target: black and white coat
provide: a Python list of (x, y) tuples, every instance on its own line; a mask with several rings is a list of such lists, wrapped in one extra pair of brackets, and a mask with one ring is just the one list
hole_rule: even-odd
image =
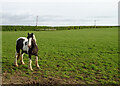
[[(33, 70), (31, 65), (32, 61), (31, 62), (31, 57), (33, 54), (36, 58), (36, 64), (37, 68), (39, 68), (38, 59), (38, 47), (36, 41), (35, 35), (33, 33), (29, 34), (28, 32), (28, 37), (27, 38), (25, 37), (21, 37), (16, 40), (16, 47), (15, 60), (15, 66), (18, 67), (17, 61), (19, 58), (20, 56), (21, 58), (21, 64), (25, 65), (23, 64), (25, 64), (23, 60), (23, 57), (24, 53), (28, 54), (29, 56), (29, 66), (30, 70)], [(20, 50), (22, 50), (22, 51), (20, 54)]]

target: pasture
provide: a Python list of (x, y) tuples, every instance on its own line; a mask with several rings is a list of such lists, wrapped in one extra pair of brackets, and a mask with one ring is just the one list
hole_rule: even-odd
[[(64, 83), (71, 84), (118, 84), (120, 80), (118, 76), (118, 28), (100, 28), (94, 29), (90, 28), (92, 29), (69, 30), (56, 31), (3, 31), (2, 34), (2, 61), (3, 79), (3, 83), (9, 83), (7, 84), (16, 83), (29, 83), (33, 82), (38, 83), (48, 83), (50, 84), (55, 83), (59, 83), (66, 84)], [(38, 62), (40, 66), (40, 70), (35, 67), (35, 58), (36, 57), (32, 56), (32, 62), (33, 70), (35, 71), (30, 71), (28, 68), (29, 60), (28, 55), (24, 54), (24, 59), (25, 65), (20, 65), (20, 61), (18, 61), (18, 67), (14, 66), (15, 55), (15, 51), (16, 39), (19, 37), (23, 36), (27, 37), (27, 32), (31, 33), (32, 32), (36, 35), (37, 42), (39, 49), (39, 58)]]

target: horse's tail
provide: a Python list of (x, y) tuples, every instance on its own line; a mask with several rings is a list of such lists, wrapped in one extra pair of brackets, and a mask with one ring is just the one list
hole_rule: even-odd
[(20, 48), (18, 44), (16, 44), (16, 48), (17, 56), (17, 60), (18, 60), (21, 54), (21, 52)]

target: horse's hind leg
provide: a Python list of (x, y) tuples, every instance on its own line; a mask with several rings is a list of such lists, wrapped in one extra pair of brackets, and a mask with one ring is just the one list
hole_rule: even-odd
[(15, 66), (18, 67), (17, 60), (19, 59), (20, 55), (20, 49), (17, 48), (16, 50), (15, 57)]
[(19, 57), (20, 53), (17, 53), (16, 51), (15, 56), (15, 66), (18, 67), (17, 61)]
[(25, 65), (24, 60), (23, 62), (23, 57), (24, 53), (22, 51), (21, 58), (21, 64)]

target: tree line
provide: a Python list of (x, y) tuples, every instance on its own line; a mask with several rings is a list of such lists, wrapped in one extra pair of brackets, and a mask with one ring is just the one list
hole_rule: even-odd
[(108, 28), (119, 27), (117, 26), (53, 26), (55, 27), (49, 26), (14, 26), (10, 25), (12, 26), (8, 25), (3, 25), (2, 27), (2, 31), (40, 31), (53, 30), (68, 30), (81, 29), (85, 29), (90, 28), (88, 29), (99, 28)]

